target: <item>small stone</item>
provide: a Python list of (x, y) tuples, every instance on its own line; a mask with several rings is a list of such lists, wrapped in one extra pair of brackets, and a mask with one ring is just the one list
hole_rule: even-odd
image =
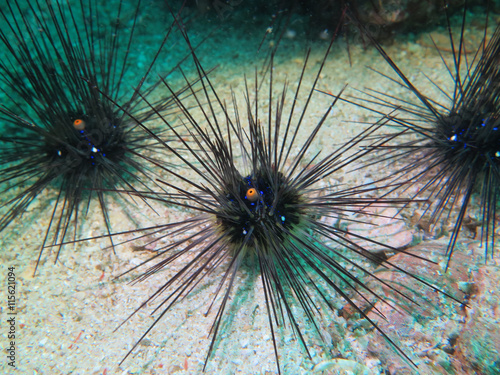
[[(404, 221), (396, 208), (390, 207), (369, 207), (364, 210), (368, 214), (355, 219), (364, 221), (367, 223), (353, 223), (348, 225), (348, 231), (354, 234), (359, 235), (395, 248), (403, 248), (411, 244), (413, 240), (413, 235), (414, 231), (407, 228)], [(385, 249), (377, 245), (372, 242), (360, 240), (355, 237), (350, 238), (365, 250), (374, 251), (384, 251)]]

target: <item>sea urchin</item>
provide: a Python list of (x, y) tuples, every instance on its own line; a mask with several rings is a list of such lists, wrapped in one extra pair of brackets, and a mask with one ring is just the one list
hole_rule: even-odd
[[(360, 220), (348, 217), (353, 213), (359, 213), (369, 205), (397, 205), (409, 203), (407, 199), (386, 199), (368, 196), (376, 191), (372, 184), (350, 187), (345, 186), (327, 187), (328, 178), (371, 152), (379, 144), (369, 141), (386, 120), (373, 124), (351, 140), (330, 153), (312, 152), (311, 147), (324, 125), (331, 121), (330, 116), (338, 97), (333, 100), (310, 131), (303, 131), (316, 86), (327, 57), (327, 51), (304, 99), (302, 92), (309, 54), (305, 58), (305, 62), (290, 105), (287, 99), (288, 83), (277, 97), (273, 90), (273, 58), (269, 68), (268, 95), (264, 102), (266, 109), (263, 117), (259, 95), (265, 86), (256, 73), (253, 95), (247, 79), (245, 85), (246, 117), (240, 117), (236, 96), (232, 93), (232, 112), (222, 99), (191, 48), (200, 89), (190, 89), (197, 106), (190, 106), (179, 99), (166, 81), (164, 86), (173, 94), (181, 114), (179, 120), (193, 140), (187, 143), (166, 118), (161, 119), (187, 151), (185, 156), (165, 142), (164, 147), (178, 158), (192, 176), (176, 171), (161, 163), (156, 164), (173, 178), (158, 181), (169, 192), (149, 193), (126, 192), (197, 212), (188, 219), (125, 232), (138, 234), (133, 241), (153, 236), (147, 245), (160, 244), (154, 256), (126, 272), (145, 270), (135, 279), (136, 283), (151, 277), (158, 278), (160, 285), (126, 320), (145, 308), (159, 315), (125, 357), (124, 361), (156, 325), (173, 307), (208, 282), (208, 275), (220, 275), (208, 310), (219, 306), (210, 332), (211, 340), (204, 367), (213, 352), (231, 300), (237, 292), (238, 273), (245, 267), (255, 270), (260, 276), (270, 330), (279, 373), (280, 369), (276, 330), (287, 322), (311, 359), (305, 326), (321, 336), (318, 319), (322, 310), (337, 311), (334, 306), (339, 298), (349, 305), (379, 331), (397, 351), (411, 362), (408, 356), (369, 317), (356, 301), (363, 300), (376, 314), (381, 312), (368, 300), (373, 297), (393, 306), (367, 285), (367, 279), (383, 284), (404, 298), (411, 299), (372, 273), (366, 265), (367, 260), (407, 273), (382, 257), (365, 250), (356, 243), (361, 240), (395, 251), (400, 251), (346, 230), (339, 221)], [(181, 269), (170, 278), (162, 280), (160, 271), (175, 266)], [(413, 275), (407, 274), (410, 278), (436, 289)], [(147, 126), (141, 125), (153, 137), (162, 142)]]
[[(130, 66), (129, 54), (136, 29), (140, 1), (133, 11), (131, 24), (125, 35), (121, 22), (122, 2), (117, 8), (116, 17), (109, 26), (103, 26), (108, 20), (102, 19), (102, 12), (94, 1), (80, 1), (78, 7), (69, 3), (36, 0), (28, 2), (16, 1), (8, 2), (0, 11), (1, 18), (5, 25), (0, 31), (0, 40), (6, 51), (0, 62), (1, 84), (0, 91), (7, 99), (0, 109), (0, 118), (3, 127), (0, 139), (0, 178), (3, 213), (0, 217), (0, 230), (3, 230), (46, 190), (53, 189), (56, 193), (54, 208), (47, 216), (49, 221), (37, 262), (38, 267), (45, 245), (65, 242), (73, 220), (75, 227), (73, 231), (76, 236), (79, 216), (86, 215), (93, 200), (97, 198), (107, 231), (111, 231), (104, 189), (121, 187), (132, 189), (134, 185), (146, 187), (141, 178), (146, 176), (147, 169), (140, 159), (134, 158), (132, 153), (154, 148), (155, 144), (124, 112), (132, 113), (143, 122), (147, 121), (155, 112), (140, 107), (137, 92), (142, 87), (161, 48), (154, 53), (148, 70), (127, 99), (124, 88), (130, 85), (124, 81)], [(104, 99), (102, 94), (88, 82), (92, 83), (108, 96), (120, 102), (123, 112)], [(168, 106), (168, 99), (164, 98), (155, 108), (158, 113)]]
[[(448, 265), (452, 257), (458, 237), (467, 217), (467, 210), (471, 205), (474, 195), (478, 194), (480, 210), (475, 221), (481, 228), (481, 243), (485, 243), (485, 254), (487, 259), (489, 250), (494, 254), (498, 215), (497, 207), (500, 197), (500, 26), (496, 26), (491, 38), (487, 41), (487, 27), (475, 53), (466, 49), (465, 36), (467, 5), (463, 11), (462, 23), (458, 41), (453, 35), (449, 16), (447, 15), (447, 27), (452, 55), (450, 63), (434, 43), (445, 67), (453, 81), (453, 90), (447, 90), (430, 81), (446, 99), (442, 102), (419, 90), (410, 80), (379, 43), (372, 38), (374, 45), (399, 78), (388, 79), (407, 89), (416, 97), (415, 101), (396, 97), (377, 90), (368, 90), (369, 99), (363, 100), (391, 109), (391, 124), (398, 126), (398, 133), (387, 134), (387, 142), (380, 147), (379, 161), (392, 161), (395, 168), (393, 181), (404, 182), (397, 189), (413, 186), (419, 187), (414, 197), (426, 198), (430, 204), (424, 213), (431, 212), (430, 223), (436, 225), (443, 217), (445, 212), (451, 213), (456, 206), (458, 210), (447, 252)], [(410, 135), (414, 137), (409, 141), (400, 141), (400, 135)]]

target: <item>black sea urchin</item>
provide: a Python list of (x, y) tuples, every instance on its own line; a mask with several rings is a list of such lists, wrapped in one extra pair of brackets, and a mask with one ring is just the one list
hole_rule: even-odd
[[(311, 146), (330, 116), (337, 99), (333, 100), (309, 132), (304, 130), (315, 89), (328, 54), (323, 59), (311, 87), (302, 94), (304, 77), (307, 73), (307, 56), (291, 102), (286, 99), (287, 83), (278, 97), (273, 91), (273, 67), (267, 68), (269, 94), (262, 104), (259, 98), (265, 87), (256, 74), (254, 94), (246, 81), (245, 102), (246, 116), (241, 118), (234, 92), (230, 111), (193, 53), (201, 89), (190, 91), (198, 106), (192, 107), (180, 100), (176, 102), (182, 114), (180, 120), (193, 140), (192, 144), (184, 142), (181, 135), (176, 136), (183, 143), (189, 156), (183, 156), (168, 144), (164, 144), (165, 148), (180, 159), (192, 175), (174, 171), (161, 163), (157, 165), (173, 177), (168, 181), (159, 181), (171, 193), (139, 194), (144, 197), (191, 210), (197, 214), (185, 220), (137, 230), (136, 239), (154, 235), (148, 246), (165, 240), (154, 256), (131, 270), (146, 269), (135, 281), (158, 277), (159, 288), (135, 310), (127, 320), (140, 311), (150, 308), (159, 315), (126, 356), (124, 361), (156, 325), (178, 303), (185, 301), (204, 284), (210, 285), (209, 276), (219, 275), (208, 311), (217, 308), (215, 320), (210, 331), (211, 341), (203, 369), (213, 353), (232, 299), (237, 297), (239, 273), (245, 269), (255, 270), (260, 277), (270, 331), (278, 368), (280, 373), (277, 329), (287, 323), (311, 359), (308, 328), (321, 337), (318, 318), (322, 311), (335, 311), (336, 300), (340, 299), (369, 322), (370, 326), (379, 331), (400, 354), (412, 362), (406, 355), (377, 325), (355, 301), (362, 300), (379, 313), (368, 298), (384, 299), (366, 284), (367, 279), (383, 284), (405, 298), (404, 294), (374, 275), (364, 263), (368, 260), (403, 271), (381, 257), (366, 251), (355, 243), (360, 239), (380, 246), (384, 245), (350, 232), (341, 226), (331, 224), (370, 205), (403, 205), (409, 200), (370, 198), (367, 194), (375, 191), (371, 184), (367, 186), (326, 188), (323, 184), (330, 176), (351, 165), (370, 152), (377, 144), (359, 148), (385, 121), (374, 124), (332, 153), (312, 152)], [(160, 270), (174, 267), (181, 269), (164, 282)], [(168, 120), (162, 119), (173, 134), (178, 134)], [(165, 82), (165, 87), (173, 94), (174, 90)], [(162, 140), (144, 126), (151, 136)]]
[[(27, 2), (11, 1), (0, 9), (3, 26), (0, 31), (1, 42), (5, 49), (0, 65), (1, 81), (0, 92), (4, 97), (0, 113), (2, 132), (0, 139), (0, 160), (1, 206), (5, 211), (0, 218), (0, 231), (4, 229), (47, 189), (56, 190), (56, 197), (38, 259), (37, 267), (45, 245), (63, 242), (70, 231), (72, 219), (76, 228), (80, 216), (87, 214), (92, 200), (97, 197), (107, 231), (111, 228), (103, 189), (122, 187), (133, 190), (133, 185), (145, 186), (141, 179), (148, 171), (132, 153), (154, 148), (154, 143), (124, 112), (132, 113), (144, 123), (155, 113), (140, 107), (136, 90), (141, 88), (150, 70), (150, 66), (136, 88), (127, 94), (130, 84), (125, 82), (131, 63), (129, 54), (136, 31), (140, 1), (132, 9), (130, 25), (123, 26), (122, 1), (118, 5), (115, 18), (103, 17), (95, 1), (80, 1), (77, 6), (69, 3), (36, 0)], [(95, 87), (88, 85), (89, 80), (108, 96), (121, 103), (123, 111), (110, 104)], [(165, 109), (169, 102), (165, 99), (156, 108), (157, 112)], [(158, 56), (159, 50), (150, 57), (153, 62)]]
[(401, 134), (409, 134), (414, 137), (411, 141), (396, 143), (400, 138), (393, 134), (389, 135), (390, 140), (383, 146), (389, 152), (383, 156), (382, 160), (404, 161), (404, 165), (397, 167), (394, 173), (398, 181), (407, 180), (407, 186), (416, 184), (420, 186), (416, 196), (424, 197), (432, 203), (430, 222), (434, 225), (443, 217), (443, 213), (450, 212), (456, 205), (459, 209), (447, 251), (448, 263), (451, 258), (468, 209), (476, 193), (479, 197), (480, 211), (476, 221), (481, 228), (481, 243), (485, 243), (485, 255), (490, 248), (492, 257), (494, 253), (498, 216), (497, 207), (500, 195), (500, 26), (496, 26), (491, 39), (487, 39), (487, 28), (476, 52), (467, 51), (464, 35), (467, 7), (464, 7), (462, 23), (458, 41), (454, 38), (449, 16), (447, 26), (452, 54), (451, 64), (435, 45), (453, 81), (453, 89), (449, 91), (435, 84), (448, 102), (441, 102), (420, 91), (386, 52), (381, 45), (373, 40), (375, 46), (399, 77), (391, 80), (407, 89), (416, 96), (417, 101), (413, 102), (373, 90), (368, 91), (372, 103), (388, 107), (400, 113), (394, 114), (393, 121), (401, 130)]

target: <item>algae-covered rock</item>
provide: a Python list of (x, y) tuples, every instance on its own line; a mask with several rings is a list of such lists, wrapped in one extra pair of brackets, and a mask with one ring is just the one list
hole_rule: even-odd
[(496, 265), (484, 265), (475, 272), (475, 276), (476, 294), (472, 296), (469, 302), (469, 306), (466, 310), (466, 323), (457, 341), (457, 356), (461, 356), (468, 369), (477, 373), (488, 375), (496, 375), (500, 374), (500, 267)]

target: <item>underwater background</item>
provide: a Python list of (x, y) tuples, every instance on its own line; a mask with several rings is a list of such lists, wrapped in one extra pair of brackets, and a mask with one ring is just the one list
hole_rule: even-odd
[[(0, 373), (9, 374), (202, 374), (215, 310), (205, 315), (212, 291), (205, 285), (174, 307), (122, 365), (117, 365), (155, 319), (143, 311), (114, 331), (158, 286), (155, 278), (131, 285), (132, 274), (116, 279), (118, 275), (149, 258), (152, 252), (140, 250), (135, 242), (118, 246), (115, 255), (104, 238), (66, 245), (56, 265), (50, 249), (46, 251), (36, 276), (32, 276), (56, 193), (48, 189), (29, 206), (27, 213), (16, 218), (0, 235), (0, 255), (2, 287)], [(500, 374), (500, 266), (498, 253), (486, 259), (474, 224), (463, 230), (448, 271), (444, 256), (455, 211), (437, 228), (430, 228), (421, 218), (421, 206), (400, 212), (389, 207), (369, 225), (350, 225), (351, 230), (434, 261), (434, 265), (399, 253), (391, 261), (468, 302), (467, 308), (404, 278), (395, 280), (422, 297), (418, 306), (395, 300), (398, 311), (377, 304), (388, 320), (378, 319), (378, 324), (419, 367), (410, 367), (367, 322), (348, 310), (339, 296), (337, 314), (325, 310), (320, 318), (324, 344), (310, 342), (310, 360), (289, 326), (277, 330), (281, 369), (286, 374)], [(245, 76), (251, 83), (257, 73), (262, 72), (273, 49), (277, 47), (273, 71), (273, 86), (279, 91), (287, 81), (292, 92), (301, 73), (307, 48), (312, 48), (308, 68), (317, 70), (341, 17), (344, 4), (331, 1), (300, 2), (294, 7), (287, 2), (195, 0), (182, 4), (170, 2), (171, 8), (180, 12), (197, 55), (205, 69), (215, 68), (209, 77), (221, 98), (231, 104), (233, 92), (245, 121)], [(449, 50), (449, 37), (445, 18), (433, 2), (379, 1), (356, 4), (361, 18), (408, 77), (428, 96), (447, 102), (441, 91), (452, 88), (454, 83), (442, 59)], [(206, 367), (205, 374), (276, 374), (276, 362), (261, 283), (243, 272), (238, 276), (244, 285), (233, 300), (214, 353)], [(344, 89), (344, 98), (362, 96), (357, 90), (371, 89), (412, 100), (409, 92), (382, 75), (395, 76), (392, 70), (352, 23), (343, 26), (326, 61), (316, 89), (336, 95)], [(173, 18), (165, 1), (143, 1), (137, 22), (135, 40), (123, 84), (134, 88), (161, 42)], [(382, 117), (371, 111), (343, 100), (338, 102), (310, 152), (330, 152)], [(155, 212), (142, 201), (117, 194), (107, 205), (114, 233), (153, 225), (158, 220), (174, 222), (187, 218), (189, 211), (152, 204)], [(500, 20), (500, 2), (490, 2), (488, 14), (484, 2), (469, 5), (464, 32), (467, 49), (474, 52), (486, 32), (491, 34)], [(16, 369), (7, 364), (7, 276), (9, 267), (16, 267)], [(149, 84), (168, 72), (190, 53), (179, 34), (173, 33), (148, 78)], [(361, 162), (323, 182), (330, 186), (365, 185), (377, 180), (381, 166), (363, 166)], [(101, 215), (91, 215), (98, 206), (94, 201), (87, 216), (78, 218), (79, 239), (105, 235)], [(333, 99), (319, 90), (313, 97), (305, 124), (313, 128)], [(136, 2), (124, 1), (120, 21), (122, 30), (130, 29)], [(459, 33), (462, 21), (461, 4), (450, 3), (452, 29)], [(98, 13), (115, 15), (118, 1), (96, 1)], [(167, 77), (172, 86), (182, 86), (183, 76), (177, 71)], [(183, 268), (181, 263), (160, 271), (168, 278)], [(393, 280), (398, 277), (381, 267), (376, 271), (380, 277)], [(194, 67), (186, 60), (182, 72), (194, 78)], [(316, 75), (308, 71), (302, 84), (310, 87)], [(480, 221), (479, 210), (472, 208), (468, 213), (473, 220)], [(2, 192), (1, 202), (7, 202), (10, 191)], [(2, 107), (11, 99), (2, 94)], [(29, 6), (24, 7), (25, 15), (31, 17)], [(2, 10), (10, 2), (1, 0)], [(174, 161), (164, 154), (166, 164)], [(9, 52), (0, 49), (0, 57)], [(77, 4), (75, 14), (81, 11)]]

